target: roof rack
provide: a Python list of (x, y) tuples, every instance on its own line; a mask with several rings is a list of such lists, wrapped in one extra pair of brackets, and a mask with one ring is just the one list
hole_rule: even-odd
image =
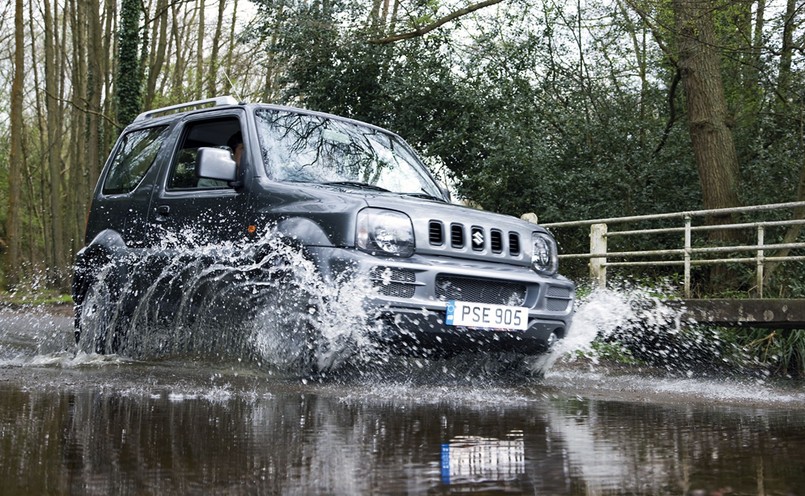
[(173, 105), (147, 111), (139, 114), (134, 121), (137, 121), (154, 118), (164, 114), (182, 109), (187, 109), (193, 107), (198, 107), (204, 105), (220, 106), (225, 105), (234, 105), (239, 102), (234, 97), (227, 95), (228, 96), (223, 96), (199, 100)]

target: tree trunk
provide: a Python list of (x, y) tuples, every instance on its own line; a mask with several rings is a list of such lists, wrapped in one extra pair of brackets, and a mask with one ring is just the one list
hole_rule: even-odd
[[(44, 152), (47, 148), (47, 134), (44, 120), (45, 112), (43, 111), (42, 92), (38, 91), (34, 93), (35, 103), (37, 134), (37, 143), (39, 151), (36, 162), (24, 164), (24, 169), (31, 172), (25, 176), (28, 184), (30, 213), (32, 218), (29, 222), (28, 237), (29, 259), (31, 261), (43, 258), (36, 251), (37, 246), (45, 246), (47, 235), (49, 231), (49, 220), (45, 212), (46, 208), (44, 201), (46, 187), (46, 165)], [(39, 53), (35, 41), (31, 46), (31, 65), (35, 88), (42, 88), (39, 72)], [(29, 1), (29, 30), (32, 40), (36, 39), (35, 19), (33, 3)]]
[(795, 0), (788, 0), (784, 20), (782, 39), (782, 47), (779, 66), (777, 88), (779, 97), (783, 107), (788, 106), (788, 100), (791, 89), (790, 85), (792, 69), (792, 63), (794, 47), (794, 31), (796, 27), (795, 18), (797, 6)]
[[(238, 0), (233, 0), (233, 14), (231, 20), (226, 58), (226, 63), (224, 87), (223, 94), (230, 94), (232, 87), (232, 74), (233, 58), (235, 43), (235, 31), (238, 9)], [(270, 100), (263, 100), (267, 102)]]
[[(674, 5), (679, 51), (679, 64), (686, 101), (690, 136), (703, 193), (703, 208), (709, 209), (739, 206), (738, 189), (738, 160), (732, 132), (728, 124), (727, 109), (720, 67), (720, 58), (716, 48), (712, 12), (713, 0), (674, 0)], [(722, 224), (729, 221), (728, 217), (712, 220)]]
[(54, 37), (54, 20), (51, 13), (50, 0), (44, 0), (45, 60), (45, 81), (48, 142), (48, 166), (50, 183), (49, 202), (51, 213), (50, 250), (49, 279), (51, 286), (58, 288), (66, 288), (66, 255), (64, 245), (64, 225), (61, 181), (62, 181), (61, 160), (62, 142), (61, 123), (62, 123), (58, 69), (55, 48), (57, 41)]
[(755, 86), (760, 81), (763, 70), (762, 54), (764, 45), (763, 32), (765, 21), (765, 0), (757, 0), (757, 2), (752, 40), (751, 59), (751, 64), (753, 71), (753, 79), (749, 82)]
[(196, 61), (195, 99), (202, 99), (203, 89), (204, 57), (203, 57), (205, 29), (204, 21), (205, 23), (205, 0), (198, 0), (199, 5), (198, 10), (199, 19), (198, 26), (198, 31)]
[(124, 126), (132, 122), (141, 109), (141, 88), (139, 56), (138, 52), (139, 38), (139, 28), (141, 12), (141, 5), (139, 0), (122, 0), (118, 36), (118, 64), (115, 88), (117, 104), (117, 119), (120, 125)]
[(167, 45), (168, 5), (167, 0), (158, 0), (156, 8), (157, 14), (154, 20), (151, 39), (154, 44), (151, 51), (149, 59), (148, 75), (146, 83), (146, 89), (144, 103), (144, 108), (154, 108), (153, 102), (156, 95), (156, 84), (162, 70), (165, 60)]
[[(188, 29), (183, 27), (182, 20), (185, 20), (190, 25), (195, 25), (195, 13), (188, 20), (187, 11), (187, 4), (173, 4), (171, 8), (172, 12), (172, 36), (175, 55), (172, 79), (171, 98), (174, 101), (180, 101), (188, 99), (188, 96), (192, 97), (195, 93), (194, 88), (190, 87), (189, 79), (185, 73), (188, 68), (188, 64), (191, 56), (192, 45), (187, 38)], [(184, 90), (186, 81), (188, 84), (188, 90)]]
[(78, 232), (83, 227), (78, 219), (84, 213), (79, 213), (82, 207), (78, 203), (87, 161), (86, 156), (87, 150), (91, 147), (87, 140), (85, 116), (78, 109), (84, 109), (87, 105), (88, 87), (91, 83), (88, 71), (88, 66), (91, 62), (91, 58), (87, 56), (88, 34), (88, 17), (92, 15), (89, 11), (90, 7), (85, 0), (69, 0), (72, 37), (76, 45), (72, 53), (70, 80), (73, 82), (71, 99), (73, 108), (68, 117), (69, 125), (70, 146), (67, 163), (68, 167), (67, 173), (69, 185), (65, 191), (70, 195), (68, 199), (70, 212), (66, 217), (65, 229), (72, 235), (67, 238), (72, 239), (71, 251), (75, 252), (78, 248)]
[[(780, 109), (777, 113), (777, 127), (788, 125), (786, 117), (791, 113), (785, 110), (789, 106), (789, 100), (791, 96), (792, 60), (795, 47), (793, 37), (793, 33), (796, 26), (796, 5), (794, 0), (789, 0), (784, 18), (783, 33), (783, 45), (778, 72), (777, 91)], [(781, 242), (785, 244), (797, 242), (802, 230), (802, 225), (793, 225), (788, 228)], [(803, 159), (796, 194), (796, 201), (805, 201), (805, 161)], [(779, 266), (779, 262), (769, 262), (764, 271), (764, 281), (767, 282), (771, 280), (774, 273)], [(805, 115), (801, 108), (799, 118), (800, 149), (805, 143)], [(792, 219), (798, 220), (805, 218), (805, 208), (800, 207), (793, 210)], [(791, 249), (783, 249), (776, 252), (771, 256), (785, 257), (790, 253)]]
[[(104, 78), (102, 61), (104, 57), (102, 46), (102, 33), (99, 0), (84, 0), (87, 4), (88, 31), (87, 35), (88, 45), (88, 62), (87, 69), (88, 75), (86, 128), (87, 126), (87, 160), (88, 166), (82, 170), (83, 181), (81, 183), (81, 190), (77, 192), (81, 197), (87, 197), (89, 193), (87, 186), (93, 184), (99, 175), (103, 159), (102, 152), (104, 148), (103, 144), (100, 117), (102, 111), (101, 98), (103, 90)], [(80, 205), (86, 209), (86, 198)], [(80, 213), (83, 219), (85, 211)]]
[(226, 5), (226, 0), (219, 0), (219, 4), (217, 22), (214, 33), (213, 41), (211, 49), (211, 54), (209, 66), (209, 75), (207, 81), (207, 92), (210, 97), (217, 95), (217, 81), (219, 53), (223, 27), (223, 18)]
[(11, 288), (19, 281), (20, 248), (19, 235), (19, 220), (21, 188), (20, 186), (21, 174), (23, 131), (23, 95), (24, 73), (24, 33), (23, 0), (15, 0), (14, 55), (14, 69), (11, 92), (10, 128), (10, 145), (8, 187), (8, 209), (6, 222), (7, 252), (5, 269), (6, 285)]
[[(111, 97), (113, 90), (113, 84), (117, 68), (116, 59), (111, 55), (117, 53), (116, 39), (115, 34), (117, 30), (117, 2), (105, 1), (104, 22), (104, 27), (102, 41), (102, 53), (104, 54), (102, 68), (104, 76), (104, 85), (103, 92), (106, 96), (103, 100), (103, 113), (110, 121), (117, 113), (115, 103), (115, 98)], [(110, 150), (118, 134), (118, 128), (110, 123), (105, 118), (103, 130), (103, 152)], [(91, 182), (89, 191), (92, 191), (95, 182)], [(102, 158), (105, 158), (106, 153), (102, 153)]]

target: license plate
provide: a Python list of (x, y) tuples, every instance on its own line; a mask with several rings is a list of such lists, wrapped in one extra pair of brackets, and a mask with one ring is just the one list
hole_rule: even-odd
[(528, 323), (528, 309), (524, 307), (477, 303), (452, 300), (447, 302), (446, 325), (482, 328), (512, 330), (526, 330)]

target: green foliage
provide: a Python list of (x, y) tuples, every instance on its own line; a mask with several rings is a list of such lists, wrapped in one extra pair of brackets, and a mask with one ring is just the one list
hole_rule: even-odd
[(68, 305), (73, 303), (71, 295), (61, 293), (51, 290), (44, 290), (27, 287), (28, 288), (21, 288), (12, 292), (0, 291), (0, 306), (8, 305), (13, 306), (38, 307), (44, 305)]
[[(537, 78), (537, 68), (551, 65), (548, 34), (528, 28), (533, 19), (521, 13), (492, 24), (489, 32), (474, 40), (466, 57), (460, 60), (447, 32), (391, 46), (366, 43), (373, 34), (364, 27), (342, 20), (365, 18), (346, 3), (295, 5), (262, 4), (266, 33), (281, 26), (277, 43), (270, 48), (287, 61), (284, 101), (369, 121), (396, 130), (428, 156), (435, 157), (451, 171), (462, 196), (483, 208), (517, 215), (535, 210), (543, 221), (664, 211), (697, 206), (699, 199), (698, 183), (684, 130), (674, 127), (665, 147), (656, 150), (666, 122), (662, 115), (666, 95), (658, 89), (641, 94), (623, 87), (613, 99), (610, 82), (587, 83), (583, 94), (567, 83), (574, 77), (570, 68), (557, 67), (549, 77)], [(633, 111), (642, 104), (646, 110), (642, 116)]]
[(777, 375), (793, 377), (805, 377), (805, 330), (733, 329), (735, 330), (723, 330), (722, 333), (728, 341), (733, 342), (743, 350), (745, 354), (744, 358), (764, 368)]
[[(671, 1), (587, 2), (580, 13), (572, 6), (537, 0), (513, 0), (420, 37), (393, 45), (370, 42), (444, 16), (449, 6), (435, 1), (403, 2), (399, 19), (382, 21), (369, 12), (372, 2), (259, 0), (260, 19), (250, 33), (252, 40), (260, 40), (280, 70), (274, 81), (282, 90), (282, 101), (365, 120), (398, 131), (433, 163), (446, 167), (460, 196), (477, 207), (517, 215), (533, 211), (545, 222), (701, 209), (702, 195), (687, 128), (681, 86), (676, 85), (674, 15)], [(750, 205), (795, 199), (803, 153), (801, 135), (804, 103), (795, 97), (780, 103), (773, 70), (778, 50), (748, 51), (753, 32), (750, 3), (716, 1), (713, 12), (732, 127), (741, 163), (741, 201)], [(583, 229), (557, 232), (563, 252), (580, 251), (589, 245), (588, 231)], [(621, 249), (679, 247), (678, 236), (662, 235)], [(563, 272), (577, 275), (586, 272), (586, 262), (564, 264)], [(742, 291), (752, 288), (751, 267), (741, 266)], [(801, 87), (803, 82), (795, 64), (790, 86)], [(668, 275), (665, 269), (638, 273), (642, 278)], [(775, 37), (763, 39), (773, 49)], [(590, 19), (606, 20), (599, 23), (583, 22)]]
[(118, 33), (118, 72), (115, 81), (115, 86), (117, 106), (117, 119), (119, 124), (126, 125), (132, 121), (141, 110), (142, 74), (139, 56), (140, 32), (140, 19), (142, 15), (142, 3), (137, 0), (121, 0), (120, 27)]

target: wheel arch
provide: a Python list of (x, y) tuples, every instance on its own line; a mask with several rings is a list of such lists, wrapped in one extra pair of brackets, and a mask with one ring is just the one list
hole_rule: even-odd
[[(100, 269), (116, 259), (122, 259), (127, 251), (126, 244), (118, 232), (108, 229), (101, 232), (86, 246), (80, 250), (76, 256), (73, 268), (72, 293), (74, 302), (77, 306), (82, 304), (88, 288), (95, 280)], [(126, 270), (122, 263), (114, 269), (120, 281)]]
[(303, 217), (291, 217), (280, 220), (277, 224), (277, 231), (283, 235), (293, 240), (303, 246), (321, 246), (328, 247), (333, 245), (326, 233), (319, 224), (310, 219)]

